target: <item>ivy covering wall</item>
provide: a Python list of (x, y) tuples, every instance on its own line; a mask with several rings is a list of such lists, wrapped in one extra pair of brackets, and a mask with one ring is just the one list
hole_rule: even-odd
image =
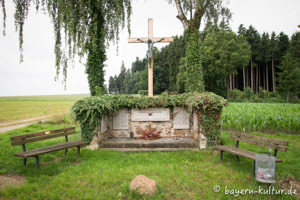
[(220, 126), (219, 121), (222, 109), (228, 103), (225, 99), (213, 93), (207, 93), (188, 93), (177, 95), (162, 95), (151, 98), (138, 95), (104, 95), (85, 98), (78, 101), (72, 106), (71, 112), (74, 120), (80, 124), (81, 130), (81, 136), (84, 141), (91, 141), (93, 137), (97, 132), (101, 122), (102, 117), (106, 116), (107, 114), (111, 114), (117, 111), (121, 108), (138, 108), (161, 107), (165, 108), (184, 107), (190, 113), (195, 112), (198, 117), (198, 127), (202, 127), (202, 132), (206, 138), (207, 137), (209, 146), (213, 146), (220, 143)]
[(202, 63), (204, 59), (202, 53), (200, 52), (201, 46), (201, 44), (200, 35), (198, 31), (187, 31), (187, 35), (186, 58), (187, 61), (186, 66), (186, 71), (187, 73), (185, 87), (185, 91), (190, 92), (194, 91), (199, 92), (204, 92), (205, 88), (203, 77), (203, 67)]

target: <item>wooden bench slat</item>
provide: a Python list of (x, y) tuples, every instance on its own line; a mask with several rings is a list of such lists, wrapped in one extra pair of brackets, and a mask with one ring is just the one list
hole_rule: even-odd
[(55, 130), (40, 132), (36, 133), (23, 135), (11, 137), (11, 139), (10, 137), (11, 141), (20, 140), (33, 137), (44, 136), (42, 135), (57, 133), (62, 132), (66, 132), (72, 130), (76, 131), (75, 130), (75, 127), (71, 127), (69, 128), (59, 129)]
[[(256, 153), (243, 149), (238, 148), (230, 146), (216, 146), (215, 149), (219, 151), (223, 151), (228, 152), (232, 154), (245, 157), (252, 160), (256, 160)], [(282, 160), (275, 158), (275, 162), (277, 163), (281, 163), (282, 161)]]
[(270, 144), (259, 141), (249, 139), (240, 137), (236, 137), (231, 135), (230, 138), (234, 140), (240, 141), (252, 144), (261, 146), (271, 148), (273, 149), (277, 149), (283, 151), (287, 151), (287, 147), (278, 145)]
[(88, 142), (82, 141), (74, 141), (72, 142), (62, 143), (50, 146), (44, 147), (41, 148), (28, 151), (14, 154), (15, 156), (27, 158), (25, 157), (31, 157), (43, 154), (60, 150), (74, 147), (78, 146), (82, 146), (83, 145), (88, 144)]
[(261, 141), (269, 142), (280, 145), (287, 146), (288, 146), (288, 142), (287, 141), (283, 141), (270, 138), (267, 138), (259, 136), (246, 134), (233, 132), (232, 131), (231, 135), (239, 136), (240, 137), (244, 137), (250, 139)]
[(77, 133), (74, 131), (70, 131), (72, 132), (64, 132), (56, 134), (52, 134), (46, 135), (40, 137), (36, 137), (31, 139), (22, 140), (12, 141), (11, 144), (14, 145), (18, 145), (34, 142), (43, 140), (48, 139), (54, 138), (62, 136), (64, 136), (73, 134)]

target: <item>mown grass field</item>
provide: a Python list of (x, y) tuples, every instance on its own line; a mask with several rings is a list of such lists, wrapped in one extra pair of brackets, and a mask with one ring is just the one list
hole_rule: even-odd
[[(241, 190), (242, 189), (258, 190), (259, 186), (267, 190), (268, 185), (257, 183), (252, 175), (253, 161), (241, 157), (241, 163), (237, 162), (234, 155), (224, 153), (224, 163), (219, 162), (219, 153), (209, 149), (201, 151), (133, 153), (126, 153), (102, 151), (94, 151), (83, 149), (79, 161), (77, 158), (75, 149), (69, 151), (66, 157), (63, 151), (47, 154), (40, 156), (41, 167), (39, 171), (35, 170), (35, 159), (29, 157), (27, 166), (22, 166), (22, 159), (12, 155), (23, 150), (20, 146), (11, 146), (9, 138), (13, 136), (61, 128), (72, 126), (65, 123), (68, 119), (59, 121), (40, 123), (31, 125), (24, 128), (15, 130), (0, 134), (0, 174), (16, 174), (26, 177), (26, 183), (16, 188), (12, 185), (0, 190), (0, 199), (75, 199), (191, 199), (234, 199), (234, 195), (226, 194), (224, 188)], [(265, 104), (243, 103), (231, 103), (225, 109), (222, 116), (223, 128), (231, 130), (241, 130), (246, 129), (245, 131), (257, 130), (269, 133), (273, 132), (286, 132), (299, 133), (299, 104)], [(0, 97), (0, 123), (5, 122), (61, 113), (63, 115), (67, 113), (75, 101), (88, 95), (69, 95), (65, 96)], [(280, 181), (291, 176), (300, 180), (300, 135), (284, 134), (266, 134), (256, 132), (252, 134), (283, 140), (290, 142), (288, 152), (279, 152), (278, 156), (284, 162), (276, 165), (276, 180), (275, 189), (281, 189)], [(140, 173), (156, 180), (158, 187), (158, 193), (150, 198), (142, 197), (129, 191), (130, 181)], [(236, 199), (295, 199), (292, 195), (256, 195), (239, 195)], [(64, 138), (28, 144), (26, 149), (31, 149), (53, 144), (64, 142)], [(258, 153), (267, 153), (267, 149), (241, 143), (241, 148), (249, 149)], [(229, 140), (229, 132), (222, 132), (222, 145), (234, 145), (234, 141)], [(78, 134), (70, 136), (70, 141), (80, 139), (79, 127), (77, 127)], [(222, 189), (217, 193), (212, 190), (215, 185), (219, 185)]]
[(22, 120), (33, 118), (37, 118), (46, 116), (61, 115), (68, 113), (71, 107), (75, 101), (88, 96), (89, 95), (47, 95), (43, 96), (31, 96), (9, 97), (0, 97), (0, 123), (7, 123)]
[[(238, 163), (233, 155), (225, 153), (223, 164), (219, 160), (219, 153), (211, 149), (200, 151), (172, 152), (126, 153), (103, 151), (94, 151), (83, 149), (79, 160), (77, 160), (75, 149), (69, 151), (66, 157), (63, 151), (51, 153), (40, 156), (41, 166), (40, 170), (35, 170), (35, 159), (29, 157), (27, 166), (22, 166), (22, 159), (12, 155), (21, 151), (21, 146), (11, 146), (9, 138), (12, 136), (41, 131), (66, 127), (71, 125), (60, 123), (39, 123), (17, 130), (8, 132), (0, 135), (0, 174), (18, 174), (26, 177), (26, 183), (18, 187), (10, 186), (0, 190), (0, 199), (39, 199), (43, 200), (74, 199), (170, 199), (233, 199), (233, 195), (225, 194), (225, 185), (229, 189), (250, 189), (257, 190), (259, 186), (267, 190), (268, 185), (257, 183), (252, 175), (252, 161), (244, 158)], [(290, 141), (288, 152), (279, 152), (278, 157), (285, 162), (276, 165), (276, 181), (275, 188), (280, 189), (280, 180), (289, 177), (294, 177), (300, 180), (300, 135), (270, 135), (258, 133), (253, 134)], [(148, 198), (129, 192), (130, 181), (140, 173), (156, 180), (158, 187), (158, 192), (155, 196)], [(236, 199), (295, 199), (289, 195), (259, 195), (240, 195)], [(28, 144), (26, 148), (30, 149), (52, 144), (63, 142), (64, 138)], [(241, 143), (241, 147), (259, 152), (267, 152), (268, 150)], [(228, 132), (223, 132), (222, 137), (222, 143), (234, 145), (234, 142), (230, 141)], [(217, 193), (212, 190), (215, 185), (219, 185), (222, 189)], [(79, 133), (70, 137), (71, 141), (81, 138)]]

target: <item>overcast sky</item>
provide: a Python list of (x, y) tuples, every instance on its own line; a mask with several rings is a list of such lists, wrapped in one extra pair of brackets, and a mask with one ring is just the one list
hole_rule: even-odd
[[(85, 66), (77, 61), (75, 63), (74, 68), (70, 67), (68, 71), (67, 86), (66, 90), (61, 82), (62, 76), (58, 82), (53, 81), (55, 76), (54, 40), (53, 28), (48, 16), (41, 13), (36, 13), (33, 7), (28, 18), (25, 23), (24, 34), (24, 62), (19, 64), (18, 36), (15, 31), (14, 20), (14, 4), (10, 1), (6, 1), (7, 17), (7, 21), (6, 36), (0, 35), (0, 96), (42, 95), (59, 94), (88, 94), (89, 90), (86, 75), (84, 71)], [(297, 26), (300, 22), (300, 0), (230, 0), (229, 6), (233, 14), (231, 25), (232, 29), (236, 32), (239, 24), (243, 24), (247, 27), (252, 24), (261, 34), (263, 31), (270, 32), (274, 31), (278, 33), (282, 31), (290, 36), (299, 29)], [(153, 18), (153, 37), (167, 37), (183, 34), (183, 28), (180, 22), (176, 17), (177, 11), (174, 5), (170, 5), (167, 0), (132, 0), (133, 13), (131, 19), (131, 37), (147, 37), (147, 18)], [(126, 29), (120, 33), (119, 50), (118, 55), (116, 51), (116, 45), (111, 45), (107, 50), (106, 72), (105, 77), (107, 83), (109, 77), (119, 73), (122, 61), (124, 61), (126, 68), (130, 68), (133, 61), (138, 57), (144, 57), (148, 46), (144, 44), (128, 44), (127, 40), (129, 36)], [(0, 21), (1, 25), (0, 30), (2, 33), (2, 12), (0, 12)], [(160, 48), (167, 44), (155, 44)]]

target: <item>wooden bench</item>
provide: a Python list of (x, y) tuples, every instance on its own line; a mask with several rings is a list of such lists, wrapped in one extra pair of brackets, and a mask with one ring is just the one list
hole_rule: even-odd
[[(23, 163), (24, 167), (26, 164), (28, 156), (29, 157), (35, 157), (36, 159), (36, 168), (39, 169), (39, 155), (44, 154), (51, 152), (62, 150), (64, 149), (66, 154), (69, 148), (76, 147), (77, 147), (77, 155), (79, 158), (80, 154), (80, 146), (88, 144), (88, 142), (82, 141), (75, 141), (69, 142), (68, 139), (68, 135), (74, 134), (76, 133), (75, 128), (76, 127), (70, 127), (72, 128), (67, 128), (48, 131), (30, 134), (22, 135), (9, 138), (11, 139), (11, 144), (14, 145), (22, 145), (23, 151), (24, 152), (14, 154), (15, 156), (22, 157), (24, 158)], [(64, 135), (66, 143), (62, 143), (54, 145), (26, 151), (26, 147), (25, 144), (54, 138), (59, 137), (63, 137)]]
[(288, 142), (284, 141), (276, 140), (274, 139), (257, 136), (247, 134), (237, 133), (231, 133), (230, 138), (230, 139), (235, 140), (236, 140), (236, 145), (235, 147), (231, 146), (216, 146), (215, 149), (219, 151), (220, 151), (220, 160), (222, 163), (223, 159), (223, 152), (228, 152), (232, 154), (236, 155), (237, 160), (239, 161), (239, 156), (241, 156), (250, 159), (254, 161), (253, 172), (254, 176), (255, 174), (255, 165), (256, 155), (257, 153), (242, 149), (239, 148), (239, 141), (260, 146), (268, 148), (273, 149), (273, 155), (275, 158), (275, 162), (278, 163), (284, 162), (283, 161), (277, 158), (276, 158), (278, 150), (285, 151), (287, 151)]

